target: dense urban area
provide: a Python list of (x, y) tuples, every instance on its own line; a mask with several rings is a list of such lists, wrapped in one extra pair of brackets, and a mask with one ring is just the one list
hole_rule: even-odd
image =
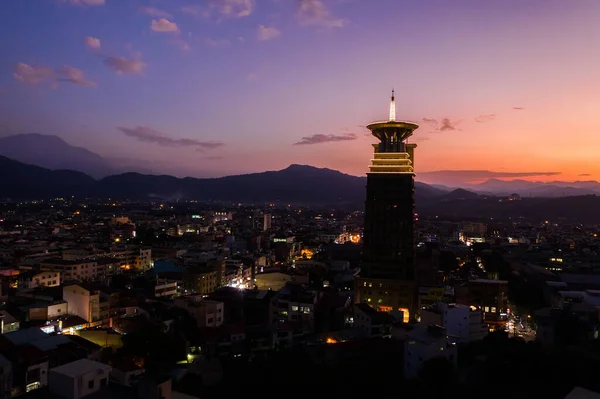
[(598, 308), (600, 304), (599, 227), (553, 220), (453, 220), (449, 217), (415, 215), (417, 286), (414, 310), (380, 307), (386, 288), (365, 283), (359, 302), (355, 296), (360, 275), (364, 212), (274, 204), (262, 205), (103, 201), (58, 198), (48, 201), (0, 203), (1, 317), (0, 398), (59, 395), (74, 384), (76, 397), (121, 397), (166, 398), (211, 397), (252, 392), (252, 386), (293, 386), (290, 396), (314, 392), (351, 393), (355, 384), (377, 386), (384, 396), (413, 391), (452, 397), (564, 397), (579, 385), (593, 390), (598, 383), (591, 370), (598, 364)]

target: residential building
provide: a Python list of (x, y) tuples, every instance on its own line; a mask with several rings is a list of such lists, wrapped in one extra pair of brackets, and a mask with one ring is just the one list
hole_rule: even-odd
[(58, 272), (60, 273), (60, 281), (62, 285), (65, 281), (76, 280), (83, 281), (97, 279), (97, 262), (89, 259), (75, 260), (53, 259), (49, 259), (41, 262), (40, 265), (41, 270), (45, 271)]
[(87, 289), (80, 285), (70, 285), (63, 287), (63, 298), (68, 304), (69, 314), (76, 315), (80, 317), (89, 323), (93, 322), (100, 321), (100, 295), (98, 291)]
[(21, 272), (18, 274), (18, 289), (30, 289), (38, 287), (52, 287), (60, 285), (60, 272), (56, 271), (42, 271), (38, 272), (31, 270)]
[(456, 366), (457, 360), (457, 347), (449, 343), (447, 333), (443, 327), (431, 325), (427, 326), (418, 327), (407, 333), (405, 342), (404, 363), (404, 378), (415, 378), (425, 362), (435, 358), (444, 358)]
[(217, 301), (208, 299), (204, 299), (201, 295), (189, 295), (176, 298), (174, 301), (174, 305), (187, 310), (196, 321), (198, 327), (218, 327), (223, 325), (224, 317), (224, 303)]
[(359, 303), (354, 305), (353, 320), (353, 326), (359, 333), (361, 337), (375, 338), (390, 337), (391, 335), (391, 326), (394, 318), (387, 312), (381, 312), (364, 303)]
[(4, 334), (13, 332), (19, 330), (20, 326), (20, 322), (14, 317), (4, 310), (0, 310), (0, 334)]
[(102, 388), (107, 386), (111, 370), (111, 366), (98, 362), (87, 359), (82, 359), (50, 369), (49, 386), (50, 392), (68, 399), (80, 399), (99, 391)]
[(422, 309), (420, 313), (421, 318), (420, 324), (425, 326), (432, 325), (438, 325), (445, 328), (450, 340), (459, 343), (466, 343), (483, 339), (489, 333), (489, 329), (483, 320), (483, 313), (481, 308), (455, 304), (447, 304), (442, 302), (438, 302), (434, 304)]

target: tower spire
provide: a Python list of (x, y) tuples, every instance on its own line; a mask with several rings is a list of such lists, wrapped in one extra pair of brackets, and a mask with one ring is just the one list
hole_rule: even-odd
[(395, 104), (394, 89), (392, 89), (392, 93), (390, 105), (389, 117), (389, 121), (391, 122), (395, 121), (396, 117), (395, 113), (396, 109), (395, 108)]

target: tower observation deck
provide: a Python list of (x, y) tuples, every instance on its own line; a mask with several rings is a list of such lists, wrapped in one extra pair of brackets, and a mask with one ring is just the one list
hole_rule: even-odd
[[(363, 257), (360, 277), (357, 281), (357, 301), (367, 303), (381, 310), (393, 310), (402, 309), (405, 313), (405, 320), (408, 314), (414, 315), (416, 304), (414, 203), (414, 150), (417, 144), (407, 143), (408, 139), (419, 126), (415, 123), (396, 120), (394, 91), (392, 91), (389, 120), (371, 123), (367, 127), (378, 141), (373, 147), (374, 151), (367, 175), (367, 183), (365, 209), (365, 222), (363, 238)], [(387, 287), (387, 289), (370, 290), (371, 286)]]

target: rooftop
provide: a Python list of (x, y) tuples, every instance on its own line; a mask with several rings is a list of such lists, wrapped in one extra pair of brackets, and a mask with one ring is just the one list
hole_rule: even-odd
[(87, 359), (81, 359), (52, 369), (49, 371), (72, 377), (74, 378), (80, 376), (91, 373), (96, 372), (100, 370), (106, 370), (110, 371), (111, 367), (103, 363), (98, 362)]

